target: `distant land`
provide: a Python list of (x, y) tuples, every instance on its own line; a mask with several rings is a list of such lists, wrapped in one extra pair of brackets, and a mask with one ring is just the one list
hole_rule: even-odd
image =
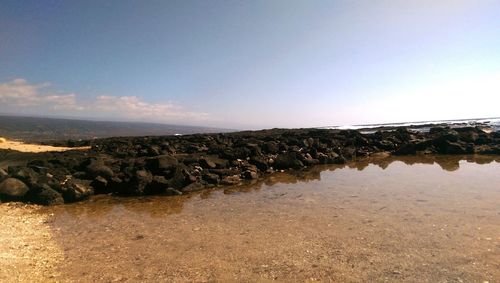
[[(117, 137), (147, 136), (182, 135), (201, 133), (223, 133), (241, 131), (237, 129), (178, 125), (142, 122), (99, 121), (73, 118), (55, 117), (20, 116), (4, 114), (0, 114), (0, 137), (5, 137), (12, 140), (19, 140), (27, 142), (42, 142), (72, 140), (85, 140), (98, 138)], [(454, 128), (458, 127), (477, 126), (488, 131), (500, 131), (500, 117), (490, 118), (464, 119), (414, 122), (335, 126), (315, 127), (321, 129), (356, 130), (365, 133), (372, 133), (378, 130), (392, 130), (399, 127), (405, 127), (410, 130), (427, 132), (431, 127), (449, 127)]]
[(192, 126), (174, 125), (156, 123), (136, 122), (97, 121), (63, 118), (51, 118), (45, 117), (23, 116), (4, 115), (0, 114), (0, 137), (5, 137), (11, 139), (16, 139), (25, 141), (38, 142), (56, 140), (79, 139), (87, 139), (111, 137), (128, 136), (167, 135), (181, 134), (208, 133), (237, 131), (230, 129)]

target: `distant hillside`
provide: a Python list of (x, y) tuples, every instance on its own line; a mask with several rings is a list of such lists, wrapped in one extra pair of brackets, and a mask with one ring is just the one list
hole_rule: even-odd
[(217, 132), (228, 132), (232, 130), (226, 129), (203, 127), (172, 125), (153, 123), (96, 121), (54, 118), (27, 117), (0, 115), (0, 137), (6, 137), (12, 139), (19, 139), (25, 141), (38, 141), (36, 142), (55, 140), (80, 139), (87, 139), (120, 136), (166, 135), (181, 134), (206, 133)]

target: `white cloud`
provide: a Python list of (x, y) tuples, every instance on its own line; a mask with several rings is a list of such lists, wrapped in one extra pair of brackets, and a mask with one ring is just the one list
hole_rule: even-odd
[(184, 119), (191, 120), (204, 120), (210, 116), (206, 113), (191, 112), (187, 111), (172, 103), (148, 103), (135, 96), (98, 96), (95, 105), (95, 109), (116, 116), (125, 118), (144, 119), (150, 119), (158, 121), (163, 121)]
[(0, 84), (0, 101), (2, 109), (11, 110), (19, 110), (23, 108), (55, 109), (79, 110), (83, 110), (82, 106), (77, 105), (75, 94), (59, 94), (46, 91), (50, 84), (46, 83), (40, 84), (30, 84), (24, 79), (18, 78), (8, 82)]
[(18, 78), (7, 82), (0, 83), (0, 112), (31, 114), (46, 115), (73, 115), (82, 117), (87, 116), (93, 118), (106, 118), (163, 122), (179, 122), (202, 121), (207, 120), (210, 116), (206, 113), (192, 112), (186, 110), (181, 107), (170, 102), (166, 103), (153, 103), (147, 102), (136, 96), (109, 96), (107, 95), (99, 96), (93, 100), (79, 100), (77, 95), (73, 93), (62, 93), (51, 91), (49, 83), (33, 84), (22, 78)]

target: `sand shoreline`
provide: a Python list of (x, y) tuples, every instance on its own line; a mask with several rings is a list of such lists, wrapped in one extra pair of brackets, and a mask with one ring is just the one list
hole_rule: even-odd
[(50, 221), (50, 215), (39, 212), (40, 207), (36, 205), (29, 205), (18, 203), (0, 203), (0, 212), (2, 227), (0, 231), (0, 282), (57, 282), (56, 278), (58, 274), (56, 270), (57, 266), (63, 259), (63, 252), (53, 239), (53, 232), (47, 223)]
[(7, 150), (13, 150), (21, 152), (30, 153), (53, 152), (61, 152), (71, 150), (87, 150), (91, 147), (63, 147), (46, 145), (27, 143), (21, 141), (17, 141), (11, 140), (1, 137), (0, 138), (0, 149)]

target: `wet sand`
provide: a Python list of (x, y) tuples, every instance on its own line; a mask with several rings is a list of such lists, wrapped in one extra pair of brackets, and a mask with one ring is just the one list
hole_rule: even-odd
[[(147, 281), (270, 281), (397, 282), (500, 282), (500, 173), (500, 164), (491, 157), (472, 158), (452, 157), (408, 157), (397, 159), (390, 158), (354, 163), (349, 166), (318, 166), (309, 171), (296, 174), (279, 173), (254, 184), (203, 192), (186, 196), (164, 197), (122, 198), (100, 196), (83, 203), (43, 208), (36, 211), (47, 221), (42, 222), (44, 229), (49, 229), (50, 237), (39, 242), (54, 245), (62, 254), (62, 262), (45, 275), (50, 280), (75, 282), (110, 281), (126, 282)], [(8, 233), (16, 235), (28, 230), (20, 223)]]

